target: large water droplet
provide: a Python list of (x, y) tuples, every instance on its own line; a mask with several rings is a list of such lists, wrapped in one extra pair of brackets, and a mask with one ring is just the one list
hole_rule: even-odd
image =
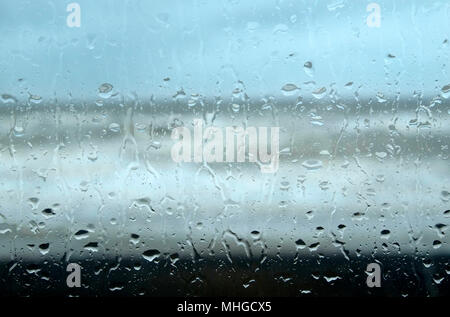
[(295, 241), (296, 246), (298, 249), (302, 249), (306, 247), (306, 243), (301, 239), (297, 239), (299, 240)]
[(30, 94), (29, 97), (29, 102), (35, 104), (40, 104), (42, 101), (42, 97), (38, 96), (39, 95), (34, 95)]
[(98, 96), (104, 99), (107, 99), (111, 97), (112, 93), (113, 87), (111, 84), (107, 83), (103, 83), (98, 89), (99, 93)]
[(320, 87), (322, 88), (319, 88), (312, 92), (312, 95), (317, 99), (321, 99), (325, 96), (326, 92), (327, 91), (325, 87)]
[(443, 98), (447, 99), (450, 95), (450, 84), (446, 84), (448, 85), (443, 86), (441, 90), (441, 94)]
[(160, 251), (155, 249), (149, 249), (151, 250), (146, 250), (143, 254), (144, 259), (145, 259), (150, 262), (152, 262), (160, 256)]
[(290, 83), (286, 84), (281, 88), (283, 95), (288, 96), (294, 95), (299, 88), (294, 84)]
[(39, 245), (39, 250), (42, 255), (44, 255), (48, 253), (49, 251), (49, 243), (44, 243)]
[(308, 61), (304, 63), (304, 70), (307, 75), (311, 77), (315, 76), (314, 75), (314, 70), (312, 62)]
[(75, 234), (75, 239), (79, 240), (88, 238), (89, 234), (89, 232), (87, 230), (81, 229), (82, 230), (78, 230)]
[(7, 94), (3, 94), (0, 96), (0, 100), (4, 103), (6, 104), (11, 103), (16, 103), (17, 101), (17, 100), (14, 96)]

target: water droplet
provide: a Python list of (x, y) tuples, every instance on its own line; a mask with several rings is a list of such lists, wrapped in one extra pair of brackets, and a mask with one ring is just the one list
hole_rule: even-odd
[(14, 136), (18, 137), (22, 137), (24, 135), (25, 129), (23, 127), (19, 126), (15, 126), (13, 130)]
[(440, 223), (436, 223), (438, 224), (434, 224), (436, 225), (434, 226), (437, 231), (437, 232), (440, 237), (444, 237), (446, 228), (447, 228), (447, 225)]
[(119, 291), (123, 290), (124, 286), (125, 285), (119, 284), (114, 284), (114, 285), (109, 287), (109, 290), (112, 292)]
[(319, 183), (319, 187), (323, 190), (325, 190), (329, 189), (329, 187), (330, 183), (327, 181), (323, 181)]
[(431, 260), (427, 258), (426, 258), (424, 259), (423, 260), (423, 264), (425, 268), (430, 268), (432, 265), (433, 264)]
[(299, 239), (295, 242), (297, 249), (302, 249), (306, 247), (306, 243), (301, 239)]
[(50, 217), (55, 215), (56, 214), (51, 208), (47, 208), (43, 210), (42, 209), (42, 213), (47, 217)]
[(42, 255), (44, 255), (48, 253), (49, 251), (49, 243), (44, 243), (39, 245), (39, 250)]
[(326, 281), (326, 282), (331, 283), (337, 280), (341, 279), (341, 277), (339, 276), (334, 276), (326, 277), (328, 276), (323, 276)]
[(383, 152), (377, 152), (375, 153), (376, 157), (380, 159), (384, 159), (387, 155), (387, 153), (382, 151)]
[(441, 94), (443, 98), (447, 99), (450, 95), (450, 84), (446, 84), (448, 85), (443, 86), (441, 90), (442, 94)]
[(86, 45), (89, 50), (93, 50), (95, 48), (96, 40), (96, 36), (93, 34), (88, 34), (87, 37), (87, 45)]
[(0, 100), (4, 103), (6, 104), (11, 103), (16, 103), (17, 101), (17, 100), (14, 96), (7, 94), (3, 94), (0, 96)]
[(152, 262), (160, 256), (160, 251), (155, 249), (149, 249), (151, 250), (146, 250), (143, 254), (144, 259), (145, 259), (150, 262)]
[(173, 94), (173, 99), (178, 100), (178, 99), (182, 99), (186, 97), (186, 94), (183, 89), (178, 90), (175, 94), (174, 96)]
[(313, 77), (314, 75), (314, 70), (312, 62), (308, 61), (304, 63), (304, 67), (303, 67), (305, 72), (308, 76)]
[(247, 23), (247, 30), (251, 32), (252, 32), (259, 28), (260, 24), (258, 22), (254, 22), (252, 21)]
[(98, 242), (90, 242), (84, 246), (84, 250), (85, 249), (92, 252), (97, 252), (98, 250)]
[(441, 241), (437, 240), (434, 240), (433, 243), (433, 248), (436, 249), (440, 248), (442, 244)]
[(433, 282), (439, 285), (444, 279), (444, 277), (440, 277), (439, 274), (435, 273), (434, 275), (433, 273)]
[(35, 104), (40, 104), (42, 102), (42, 98), (40, 96), (36, 95), (34, 95), (30, 94), (29, 97), (29, 102)]
[(160, 141), (152, 141), (150, 145), (149, 144), (149, 148), (157, 150), (161, 148), (162, 145)]
[(74, 234), (76, 240), (79, 240), (88, 238), (89, 234), (90, 233), (86, 230), (82, 229), (80, 230), (78, 230), (75, 234), (75, 236)]
[(139, 243), (139, 238), (141, 237), (137, 234), (133, 234), (135, 233), (131, 234), (130, 242), (131, 242), (136, 245), (137, 244)]
[(256, 240), (260, 238), (260, 232), (256, 230), (252, 231), (251, 234), (252, 238)]
[(308, 247), (311, 252), (317, 251), (318, 247), (319, 249), (320, 243), (321, 242), (318, 242), (314, 243), (310, 245), (308, 246), (310, 247)]
[(171, 264), (171, 265), (175, 265), (179, 260), (179, 255), (178, 253), (174, 253), (169, 256), (169, 257)]
[(334, 11), (341, 8), (345, 7), (344, 1), (342, 0), (336, 0), (327, 5), (327, 9), (330, 11)]
[(33, 210), (37, 209), (37, 208), (39, 204), (39, 198), (35, 197), (32, 197), (28, 199), (28, 201), (32, 209)]
[(111, 84), (107, 83), (103, 83), (98, 89), (99, 93), (98, 96), (104, 99), (107, 99), (111, 97), (112, 93), (113, 87)]
[(287, 181), (282, 181), (280, 184), (280, 190), (286, 191), (289, 190), (290, 186), (290, 183)]
[(243, 287), (246, 288), (250, 287), (251, 285), (255, 283), (255, 280), (253, 279), (248, 280), (247, 282), (243, 283)]
[(309, 159), (311, 160), (307, 160), (302, 163), (302, 166), (309, 170), (316, 170), (321, 168), (322, 166), (322, 161), (318, 160)]
[(294, 84), (290, 83), (286, 84), (281, 88), (283, 95), (288, 96), (294, 95), (299, 88)]
[(109, 130), (112, 132), (116, 133), (120, 132), (120, 125), (117, 123), (111, 123), (109, 126)]
[(86, 192), (88, 189), (89, 183), (86, 181), (82, 181), (81, 183), (80, 181), (79, 187), (81, 191)]
[(383, 93), (379, 92), (378, 92), (376, 96), (378, 102), (381, 103), (385, 103), (387, 100), (384, 95)]
[(151, 200), (149, 198), (145, 197), (144, 197), (142, 198), (141, 198), (134, 200), (134, 204), (139, 208), (145, 208), (149, 210), (150, 211), (154, 211), (151, 205)]
[(322, 99), (325, 95), (326, 91), (327, 91), (325, 87), (320, 87), (322, 88), (316, 89), (316, 90), (312, 92), (312, 95), (317, 99)]
[(287, 25), (283, 24), (279, 24), (274, 27), (273, 34), (284, 33), (286, 33), (289, 29), (289, 27)]

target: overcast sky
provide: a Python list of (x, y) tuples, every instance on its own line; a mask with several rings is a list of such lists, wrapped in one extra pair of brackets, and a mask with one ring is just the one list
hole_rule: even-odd
[[(441, 87), (449, 83), (448, 73), (449, 45), (443, 42), (449, 37), (450, 23), (450, 3), (435, 1), (377, 1), (381, 9), (381, 28), (370, 28), (366, 22), (368, 1), (359, 0), (297, 1), (145, 1), (77, 0), (81, 8), (81, 28), (68, 28), (66, 6), (73, 1), (13, 0), (0, 2), (0, 92), (26, 97), (26, 91), (43, 97), (56, 96), (63, 98), (70, 94), (75, 97), (87, 98), (96, 96), (98, 87), (103, 83), (111, 83), (118, 92), (136, 92), (142, 99), (153, 95), (157, 98), (172, 96), (182, 87), (186, 93), (197, 93), (207, 96), (229, 97), (237, 82), (242, 81), (249, 96), (259, 98), (265, 95), (281, 95), (281, 87), (288, 83), (296, 84), (306, 96), (314, 89), (333, 86), (342, 95), (349, 95), (362, 85), (359, 91), (361, 95), (374, 96), (378, 91), (392, 97), (396, 92), (410, 96), (414, 90), (433, 96), (439, 94)], [(312, 72), (306, 73), (303, 64), (308, 61), (312, 62)], [(343, 88), (347, 82), (354, 82), (350, 89)], [(308, 81), (314, 81), (315, 85), (304, 85)]]

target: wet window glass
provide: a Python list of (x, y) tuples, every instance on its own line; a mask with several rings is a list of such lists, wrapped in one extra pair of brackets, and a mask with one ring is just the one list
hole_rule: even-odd
[(204, 1), (46, 1), (5, 0), (0, 3), (0, 284), (2, 295), (60, 295), (69, 296), (112, 295), (147, 296), (329, 296), (376, 295), (402, 297), (450, 295), (450, 248), (449, 241), (450, 197), (450, 33), (450, 4), (445, 1), (362, 1), (340, 0), (312, 1)]

